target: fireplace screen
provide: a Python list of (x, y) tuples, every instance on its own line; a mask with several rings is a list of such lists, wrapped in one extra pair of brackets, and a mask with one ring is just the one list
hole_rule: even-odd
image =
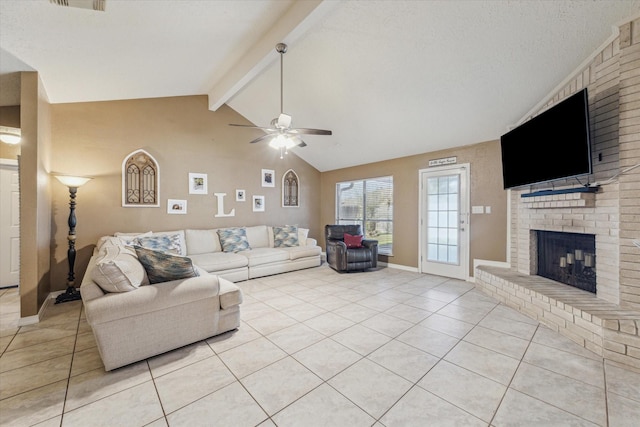
[(538, 257), (537, 274), (544, 277), (591, 292), (596, 293), (595, 239), (595, 235), (571, 233), (542, 231), (537, 231), (537, 253)]

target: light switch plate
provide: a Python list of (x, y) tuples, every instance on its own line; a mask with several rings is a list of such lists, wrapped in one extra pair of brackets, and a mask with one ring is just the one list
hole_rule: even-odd
[(472, 214), (483, 214), (484, 212), (484, 206), (472, 206)]

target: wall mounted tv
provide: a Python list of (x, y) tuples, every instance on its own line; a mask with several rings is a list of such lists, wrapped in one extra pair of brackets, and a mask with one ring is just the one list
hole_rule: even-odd
[(567, 98), (507, 133), (501, 136), (501, 144), (504, 188), (506, 189), (592, 173), (588, 101), (587, 88)]

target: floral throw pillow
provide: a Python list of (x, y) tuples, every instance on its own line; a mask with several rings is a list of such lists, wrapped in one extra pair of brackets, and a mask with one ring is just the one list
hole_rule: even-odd
[(348, 233), (344, 233), (344, 242), (349, 249), (354, 248), (361, 248), (362, 246), (362, 242), (363, 236), (361, 235), (352, 235)]
[(162, 283), (173, 280), (184, 279), (199, 276), (199, 275), (190, 258), (182, 256), (145, 248), (135, 245), (134, 248), (136, 252), (138, 259), (143, 266), (147, 274), (150, 284)]
[(290, 226), (273, 226), (274, 240), (274, 247), (290, 247), (299, 246), (298, 233), (298, 226)]
[(217, 231), (223, 251), (224, 252), (238, 252), (251, 249), (246, 234), (246, 229), (243, 227), (238, 227), (236, 228), (218, 229)]

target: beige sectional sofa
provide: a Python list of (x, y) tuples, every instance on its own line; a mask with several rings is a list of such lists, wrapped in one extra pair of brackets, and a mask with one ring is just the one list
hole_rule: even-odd
[(186, 251), (184, 255), (190, 257), (196, 265), (208, 272), (227, 279), (234, 282), (313, 267), (321, 265), (321, 249), (317, 244), (316, 239), (308, 238), (308, 229), (298, 228), (298, 245), (277, 247), (272, 226), (260, 225), (245, 228), (247, 240), (251, 249), (237, 252), (224, 252), (217, 229), (205, 230), (197, 230), (189, 229), (185, 230)]
[[(321, 265), (320, 248), (314, 239), (307, 238), (307, 230), (298, 230), (297, 239), (290, 240), (282, 247), (282, 241), (274, 240), (273, 228), (266, 226), (242, 227), (246, 249), (235, 252), (225, 251), (218, 230), (183, 230), (151, 233), (117, 233), (100, 239), (88, 266), (80, 288), (87, 320), (93, 331), (101, 358), (107, 371), (219, 334), (238, 328), (240, 323), (241, 290), (232, 282)], [(158, 242), (168, 245), (160, 250), (151, 250)]]

